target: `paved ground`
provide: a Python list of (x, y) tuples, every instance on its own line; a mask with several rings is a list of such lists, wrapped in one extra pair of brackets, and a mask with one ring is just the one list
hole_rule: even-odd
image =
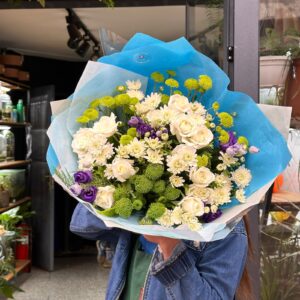
[(34, 267), (30, 273), (19, 276), (18, 281), (24, 292), (15, 293), (15, 299), (18, 300), (103, 300), (105, 296), (106, 283), (108, 278), (109, 270), (100, 267), (94, 255), (89, 255), (89, 256), (57, 258), (55, 262), (56, 270), (50, 273)]

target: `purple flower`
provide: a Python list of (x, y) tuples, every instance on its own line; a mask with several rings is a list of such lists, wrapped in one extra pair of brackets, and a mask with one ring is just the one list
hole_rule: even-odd
[(141, 121), (142, 123), (142, 120), (138, 117), (134, 116), (128, 121), (128, 125), (132, 127), (136, 127), (138, 126)]
[(146, 136), (144, 135), (149, 132), (150, 134), (153, 130), (153, 129), (150, 125), (146, 124), (143, 122), (144, 123), (140, 123), (137, 127), (137, 131), (142, 137)]
[(229, 141), (225, 144), (220, 144), (220, 146), (222, 150), (222, 151), (226, 151), (227, 148), (237, 143), (237, 139), (236, 137), (232, 131), (230, 131), (228, 132), (229, 136)]
[(88, 170), (86, 171), (79, 171), (74, 174), (74, 178), (76, 183), (88, 183), (92, 181), (92, 172)]
[(228, 147), (226, 150), (226, 153), (231, 156), (242, 155), (246, 154), (246, 152), (243, 146), (244, 145), (242, 145), (238, 143), (237, 143), (233, 145)]
[(219, 209), (215, 212), (217, 213), (211, 213), (213, 212), (206, 213), (202, 215), (202, 220), (206, 223), (212, 222), (213, 221), (218, 218), (222, 215), (222, 211)]
[(78, 196), (80, 195), (82, 191), (82, 187), (77, 183), (73, 184), (70, 188), (71, 192), (75, 195)]
[(87, 202), (92, 203), (96, 198), (97, 193), (98, 189), (94, 186), (91, 186), (85, 189), (82, 189), (80, 196), (81, 199)]

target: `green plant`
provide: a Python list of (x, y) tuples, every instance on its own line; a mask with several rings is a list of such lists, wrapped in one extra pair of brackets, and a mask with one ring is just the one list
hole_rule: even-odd
[(300, 298), (300, 288), (299, 284), (300, 276), (300, 249), (299, 240), (300, 242), (298, 219), (292, 216), (292, 221), (279, 222), (266, 226), (262, 231), (262, 244), (261, 267), (261, 300), (295, 300)]

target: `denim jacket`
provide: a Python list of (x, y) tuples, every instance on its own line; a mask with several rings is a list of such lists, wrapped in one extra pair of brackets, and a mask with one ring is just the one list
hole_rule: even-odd
[[(201, 243), (183, 240), (177, 245), (169, 259), (164, 261), (160, 253), (156, 248), (146, 279), (144, 287), (144, 300), (200, 300), (230, 300), (234, 299), (235, 292), (242, 275), (247, 255), (247, 238), (244, 224), (241, 220), (225, 239), (207, 243)], [(83, 205), (78, 204), (73, 214), (70, 226), (70, 230), (74, 233), (88, 239), (101, 240), (106, 240), (116, 244), (116, 249), (110, 274), (108, 286), (106, 294), (106, 300), (118, 300), (126, 283), (127, 268), (129, 264), (130, 255), (133, 248), (133, 233), (124, 230), (113, 228), (107, 228), (104, 223), (87, 210)]]

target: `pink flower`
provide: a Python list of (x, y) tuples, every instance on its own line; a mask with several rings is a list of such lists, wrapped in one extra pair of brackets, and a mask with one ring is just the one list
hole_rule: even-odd
[(256, 153), (260, 152), (260, 149), (254, 146), (252, 146), (249, 148), (249, 152), (253, 154)]

